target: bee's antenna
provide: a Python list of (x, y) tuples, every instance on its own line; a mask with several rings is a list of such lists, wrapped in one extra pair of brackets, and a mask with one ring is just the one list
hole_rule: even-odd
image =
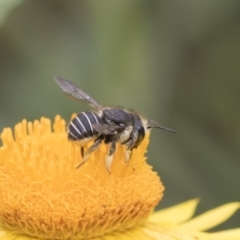
[(161, 126), (160, 123), (157, 122), (152, 120), (148, 120), (148, 124), (149, 124), (147, 127), (147, 129), (156, 128), (160, 129), (174, 133), (176, 133), (176, 131), (172, 129), (165, 127)]
[(174, 133), (176, 133), (176, 131), (172, 129), (167, 128), (162, 126), (149, 126), (147, 127), (148, 129), (155, 128), (156, 128), (168, 131)]

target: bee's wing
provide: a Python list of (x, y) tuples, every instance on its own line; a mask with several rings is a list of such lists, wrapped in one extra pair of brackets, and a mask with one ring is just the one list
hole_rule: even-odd
[(148, 127), (146, 128), (150, 129), (153, 128), (157, 128), (161, 129), (174, 133), (176, 133), (176, 131), (172, 129), (161, 126), (161, 124), (153, 120), (148, 120)]
[(101, 134), (107, 135), (111, 134), (115, 134), (114, 133), (118, 128), (117, 126), (104, 124), (98, 123), (96, 124), (92, 124), (93, 127), (95, 131), (96, 131)]
[(62, 78), (58, 77), (54, 77), (54, 79), (64, 92), (69, 96), (79, 100), (85, 102), (89, 105), (94, 108), (101, 109), (104, 107), (102, 106), (88, 94), (82, 90), (72, 83)]

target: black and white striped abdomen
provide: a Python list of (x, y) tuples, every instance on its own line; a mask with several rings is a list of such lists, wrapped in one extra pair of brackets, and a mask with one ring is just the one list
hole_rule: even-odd
[(98, 133), (93, 129), (92, 125), (97, 123), (101, 122), (101, 120), (97, 114), (93, 112), (83, 112), (79, 114), (69, 123), (68, 128), (68, 139), (72, 141), (82, 140), (85, 139), (96, 136)]

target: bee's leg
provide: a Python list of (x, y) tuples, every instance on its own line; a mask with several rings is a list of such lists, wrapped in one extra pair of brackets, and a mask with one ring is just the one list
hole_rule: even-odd
[(132, 153), (132, 149), (127, 149), (125, 155), (127, 165), (128, 164), (129, 160), (131, 157)]
[[(97, 149), (97, 148), (101, 143), (103, 139), (102, 137), (98, 137), (93, 144), (93, 145), (88, 148), (85, 155), (81, 156), (83, 157), (83, 161), (76, 167), (77, 169), (84, 164), (87, 160), (91, 152), (92, 152)], [(82, 147), (81, 149), (81, 155), (82, 153)]]
[(128, 163), (131, 157), (132, 153), (132, 150), (137, 146), (135, 146), (137, 142), (139, 134), (138, 133), (138, 129), (136, 128), (134, 128), (130, 138), (126, 141), (128, 142), (125, 142), (125, 144), (127, 147), (126, 154), (125, 152), (126, 163)]
[(131, 146), (133, 145), (133, 141), (131, 136), (128, 140), (127, 138), (127, 141), (123, 142), (122, 145), (126, 145), (127, 147), (125, 154), (125, 163), (127, 164), (131, 156), (132, 151), (132, 147)]
[(114, 141), (112, 141), (109, 149), (109, 152), (106, 158), (106, 167), (109, 174), (111, 174), (110, 169), (112, 163), (114, 152), (115, 154), (116, 148), (116, 142)]

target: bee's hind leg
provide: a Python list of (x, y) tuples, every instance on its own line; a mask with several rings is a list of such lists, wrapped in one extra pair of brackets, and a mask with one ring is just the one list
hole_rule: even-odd
[(86, 162), (91, 152), (92, 152), (97, 149), (97, 148), (101, 143), (103, 139), (99, 137), (94, 141), (93, 145), (88, 148), (85, 154), (84, 153), (84, 149), (85, 148), (81, 147), (81, 154), (83, 161), (79, 164), (78, 164), (76, 168), (78, 169), (81, 166)]

